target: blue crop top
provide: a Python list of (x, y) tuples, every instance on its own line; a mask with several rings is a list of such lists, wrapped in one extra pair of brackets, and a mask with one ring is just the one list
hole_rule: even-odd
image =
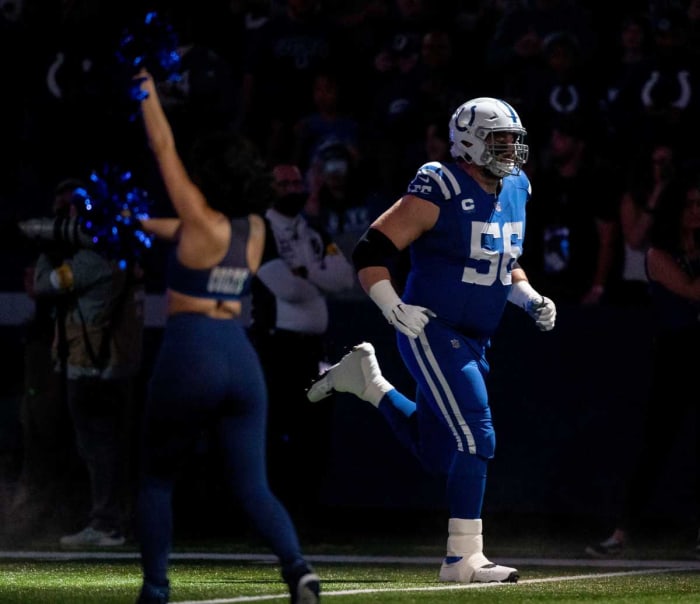
[(249, 220), (245, 218), (231, 219), (231, 239), (229, 247), (224, 257), (217, 266), (207, 269), (194, 269), (183, 266), (177, 258), (176, 247), (171, 251), (168, 268), (168, 287), (172, 290), (195, 297), (219, 300), (238, 300), (249, 295), (251, 288), (252, 274), (247, 266), (246, 249), (250, 231)]

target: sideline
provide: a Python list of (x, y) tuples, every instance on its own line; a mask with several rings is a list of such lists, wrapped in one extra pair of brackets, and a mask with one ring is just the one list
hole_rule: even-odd
[[(602, 568), (617, 568), (683, 570), (700, 570), (700, 560), (649, 560), (618, 558), (599, 559), (583, 558), (554, 558), (494, 557), (495, 562), (510, 566), (581, 567)], [(139, 552), (121, 552), (88, 550), (62, 551), (9, 551), (0, 551), (0, 559), (71, 560), (139, 560)], [(431, 556), (326, 555), (309, 554), (304, 556), (309, 562), (324, 563), (380, 564), (404, 564), (413, 565), (440, 564), (443, 558)], [(175, 552), (170, 555), (170, 560), (199, 561), (229, 561), (256, 562), (276, 564), (278, 559), (272, 554), (240, 553), (191, 552)]]

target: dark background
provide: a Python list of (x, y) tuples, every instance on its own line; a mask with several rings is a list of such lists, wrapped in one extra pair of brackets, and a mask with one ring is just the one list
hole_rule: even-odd
[[(483, 515), (516, 519), (525, 515), (546, 518), (548, 522), (610, 526), (620, 503), (625, 478), (639, 446), (641, 425), (640, 410), (646, 395), (650, 369), (650, 335), (648, 311), (608, 307), (559, 306), (556, 330), (540, 333), (526, 315), (510, 304), (488, 355), (491, 365), (489, 387), (497, 439), (496, 458), (489, 464), (489, 480)], [(332, 517), (350, 510), (371, 516), (376, 512), (421, 513), (426, 522), (435, 514), (440, 517), (446, 513), (442, 480), (427, 474), (395, 438), (374, 407), (352, 396), (337, 395), (333, 432), (333, 454), (328, 476), (317, 476), (313, 459), (300, 472), (300, 489), (307, 479), (323, 480), (322, 505)], [(403, 368), (393, 340), (394, 332), (369, 300), (337, 299), (332, 302), (331, 358), (337, 358), (364, 338), (373, 342), (384, 373), (398, 388), (411, 396), (414, 384)], [(21, 326), (0, 327), (4, 363), (0, 365), (2, 390), (0, 401), (0, 455), (5, 493), (10, 491), (21, 462), (21, 432), (17, 416), (22, 387)], [(681, 418), (677, 446), (668, 453), (670, 462), (645, 517), (686, 524), (694, 522), (694, 424)], [(196, 527), (196, 531), (223, 530), (235, 521), (211, 460), (204, 451), (192, 464), (191, 473), (177, 489), (181, 512), (178, 522)], [(158, 326), (146, 329), (146, 353), (141, 379), (144, 386), (162, 333)]]
[[(641, 408), (646, 396), (650, 370), (650, 320), (646, 309), (559, 304), (556, 330), (540, 334), (526, 315), (510, 305), (489, 354), (492, 367), (489, 386), (497, 438), (496, 457), (491, 464), (483, 517), (534, 514), (575, 523), (584, 520), (611, 527), (627, 474), (639, 444)], [(47, 215), (56, 178), (86, 174), (102, 158), (128, 162), (166, 213), (167, 204), (154, 178), (138, 124), (105, 114), (101, 96), (88, 94), (112, 84), (102, 82), (67, 107), (59, 108), (42, 92), (47, 56), (59, 43), (109, 53), (125, 13), (141, 13), (141, 3), (82, 3), (90, 26), (61, 21), (60, 2), (26, 1), (29, 29), (0, 27), (0, 78), (3, 83), (0, 117), (0, 293), (21, 295), (23, 269), (36, 256), (36, 248), (21, 239), (13, 229), (16, 219)], [(397, 442), (371, 405), (341, 394), (337, 401), (334, 428), (334, 450), (330, 475), (323, 477), (323, 503), (331, 513), (342, 509), (444, 512), (443, 482), (425, 474)], [(21, 430), (17, 419), (23, 376), (22, 354), (23, 316), (9, 308), (10, 300), (2, 294), (0, 337), (0, 496), (10, 493), (21, 463)], [(414, 387), (402, 366), (393, 341), (394, 332), (371, 302), (355, 294), (332, 299), (330, 358), (335, 359), (362, 339), (373, 341), (386, 376), (408, 395)], [(682, 420), (677, 447), (667, 453), (670, 461), (647, 515), (696, 521), (692, 490), (699, 470), (694, 464), (694, 423)], [(203, 519), (212, 526), (233, 521), (213, 473), (194, 471), (179, 491), (180, 523), (202, 526), (200, 501), (221, 501), (219, 512)], [(604, 60), (614, 48), (622, 16), (630, 12), (660, 11), (685, 3), (628, 1), (614, 3), (576, 2), (590, 11), (593, 27), (602, 43), (597, 55)], [(210, 32), (212, 44), (226, 41), (229, 54), (235, 58), (240, 40), (225, 29), (229, 22), (215, 19), (224, 3), (209, 2), (183, 3), (182, 13), (198, 26), (217, 24)], [(464, 55), (459, 74), (472, 87), (479, 85), (483, 76), (498, 79), (501, 73), (488, 71), (475, 55)], [(161, 333), (159, 325), (147, 327), (141, 385), (144, 389)], [(147, 267), (149, 295), (162, 295), (162, 256), (158, 248)], [(536, 134), (542, 125), (523, 116), (529, 130)], [(488, 41), (492, 30), (482, 29), (477, 40)], [(604, 156), (606, 144), (595, 140), (595, 149)], [(477, 6), (477, 2), (451, 2), (449, 6)], [(314, 475), (313, 459), (303, 473)], [(624, 152), (633, 153), (636, 144), (633, 140)]]

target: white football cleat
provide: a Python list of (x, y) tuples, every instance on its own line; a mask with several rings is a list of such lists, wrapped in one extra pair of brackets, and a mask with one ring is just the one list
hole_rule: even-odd
[(493, 582), (508, 583), (516, 583), (519, 577), (517, 569), (492, 563), (488, 563), (477, 568), (473, 568), (469, 563), (467, 557), (460, 557), (456, 559), (444, 559), (440, 570), (439, 579), (442, 582), (471, 583), (489, 583)]
[(375, 354), (374, 346), (367, 342), (362, 342), (356, 346), (317, 380), (311, 386), (307, 392), (307, 398), (312, 402), (317, 402), (326, 398), (334, 392), (345, 392), (350, 393), (377, 406), (385, 393), (394, 388), (382, 375)]

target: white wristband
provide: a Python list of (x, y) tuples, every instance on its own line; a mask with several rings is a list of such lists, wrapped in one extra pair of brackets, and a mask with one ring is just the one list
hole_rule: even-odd
[(529, 303), (533, 301), (538, 301), (542, 300), (542, 296), (532, 287), (528, 281), (522, 280), (512, 285), (510, 292), (508, 296), (508, 301), (527, 311)]
[(396, 292), (393, 286), (389, 280), (384, 279), (375, 283), (369, 288), (368, 295), (380, 309), (385, 314), (392, 308), (402, 303), (402, 301)]

